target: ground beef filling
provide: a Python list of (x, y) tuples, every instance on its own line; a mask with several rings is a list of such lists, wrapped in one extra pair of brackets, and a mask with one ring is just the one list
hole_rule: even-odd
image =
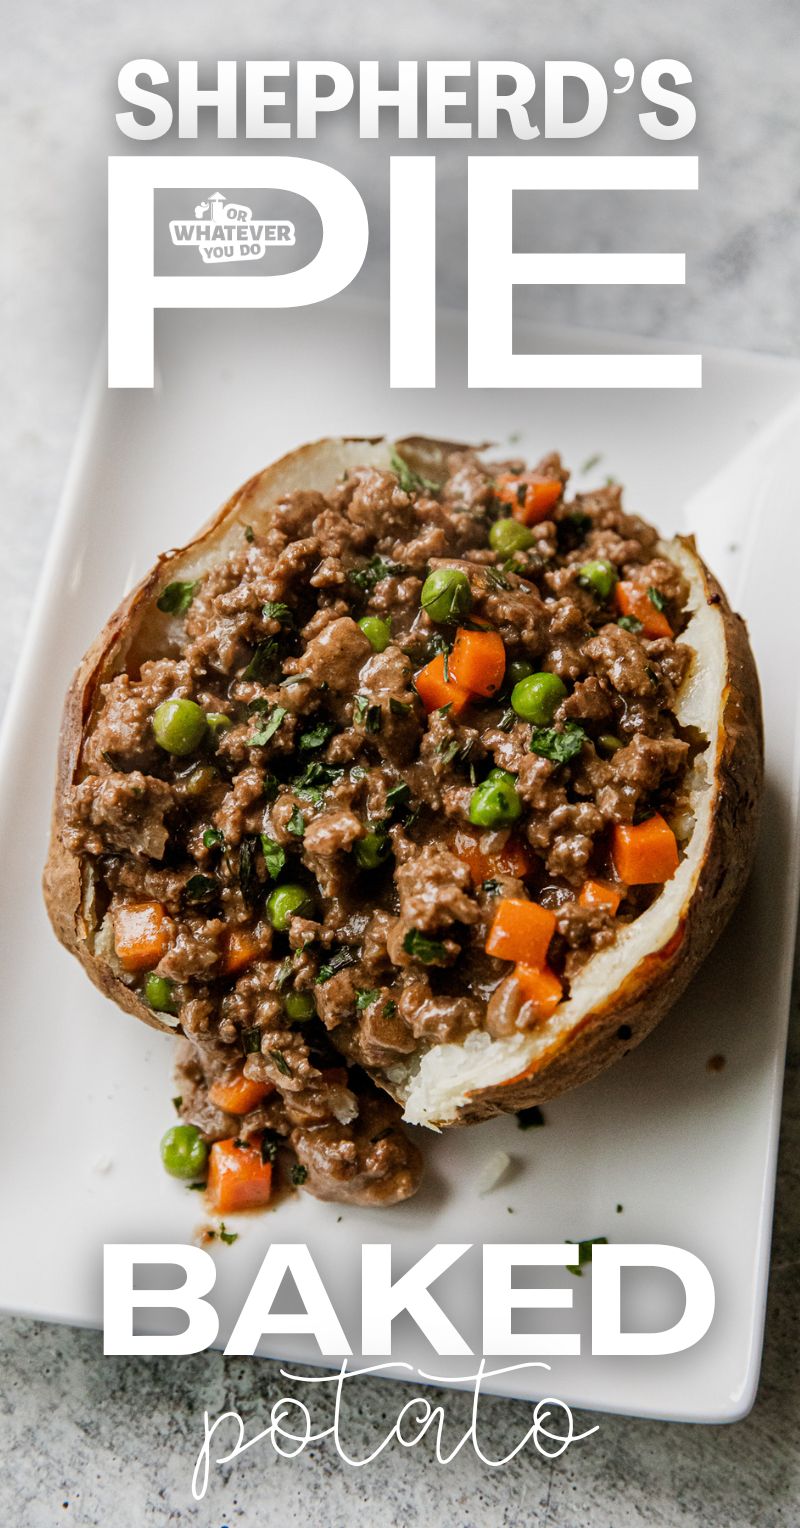
[[(321, 1197), (387, 1203), (411, 1194), (419, 1180), (419, 1156), (398, 1127), (397, 1110), (372, 1089), (358, 1067), (392, 1068), (417, 1050), (485, 1028), (497, 1035), (538, 1022), (535, 1005), (491, 1001), (512, 967), (485, 950), (498, 906), (504, 899), (536, 902), (556, 915), (547, 966), (565, 996), (580, 965), (659, 895), (660, 885), (620, 884), (610, 857), (613, 830), (663, 815), (685, 841), (687, 782), (701, 740), (683, 734), (673, 707), (693, 655), (681, 637), (688, 591), (680, 570), (659, 552), (657, 532), (623, 509), (619, 484), (566, 499), (567, 473), (553, 454), (528, 473), (520, 462), (485, 465), (469, 452), (457, 452), (438, 486), (397, 460), (396, 471), (357, 468), (330, 493), (294, 492), (278, 505), (268, 532), (243, 526), (240, 546), (195, 585), (169, 586), (161, 602), (184, 632), (180, 653), (147, 661), (103, 685), (72, 806), (69, 845), (92, 864), (109, 957), (126, 980), (183, 1029), (181, 1112), (210, 1140), (272, 1132), (295, 1153), (309, 1190)], [(495, 634), (502, 644), (500, 681), (451, 696), (454, 643), (461, 632)], [(157, 708), (175, 699), (193, 702), (207, 717), (196, 745), (175, 754), (158, 738)], [(545, 727), (524, 718), (510, 702), (514, 684), (530, 673), (558, 676), (562, 692)], [(214, 1081), (240, 1072), (270, 1089), (255, 1111), (233, 1117), (208, 1101)], [(512, 784), (519, 810), (512, 822), (475, 822), (474, 794), (493, 769)], [(429, 574), (449, 568), (468, 581), (468, 610), (448, 618), (420, 597)], [(585, 883), (614, 880), (618, 908), (586, 904)], [(439, 693), (432, 696), (420, 676), (438, 665)]]

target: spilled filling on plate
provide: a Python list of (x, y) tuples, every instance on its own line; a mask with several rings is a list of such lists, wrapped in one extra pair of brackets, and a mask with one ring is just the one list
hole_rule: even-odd
[(428, 481), (398, 457), (390, 470), (355, 468), (329, 494), (296, 491), (277, 504), (268, 531), (242, 525), (239, 547), (195, 582), (166, 585), (158, 606), (180, 637), (171, 655), (142, 662), (104, 684), (72, 804), (70, 847), (88, 859), (103, 921), (95, 947), (154, 1010), (183, 1030), (177, 1106), (182, 1120), (163, 1145), (168, 1169), (198, 1182), (209, 1174), (211, 1203), (223, 1214), (270, 1197), (276, 1165), (319, 1197), (385, 1204), (407, 1197), (418, 1186), (422, 1159), (400, 1127), (400, 1110), (368, 1081), (361, 1067), (391, 1071), (428, 1048), (483, 1032), (496, 1039), (537, 1028), (558, 1008), (581, 966), (651, 905), (680, 863), (693, 826), (689, 800), (693, 763), (707, 741), (679, 723), (674, 704), (694, 657), (685, 641), (688, 587), (681, 569), (662, 552), (656, 531), (622, 509), (619, 484), (567, 498), (567, 473), (555, 453), (528, 471), (522, 462), (485, 463), (472, 451), (452, 453), (444, 481)]

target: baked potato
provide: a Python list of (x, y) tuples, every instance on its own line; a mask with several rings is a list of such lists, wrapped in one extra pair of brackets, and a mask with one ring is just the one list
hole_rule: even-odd
[[(45, 895), (55, 933), (105, 994), (145, 1023), (187, 1035), (210, 1077), (238, 1070), (283, 1097), (294, 1129), (327, 1072), (310, 1030), (401, 1104), (405, 1121), (441, 1128), (539, 1104), (590, 1079), (641, 1041), (666, 1014), (719, 935), (744, 886), (754, 853), (762, 785), (762, 738), (758, 679), (745, 628), (686, 536), (667, 541), (622, 507), (618, 484), (566, 498), (567, 473), (555, 454), (529, 472), (521, 462), (487, 463), (481, 449), (416, 437), (401, 440), (323, 440), (292, 452), (243, 485), (187, 547), (165, 555), (113, 615), (79, 667), (64, 709)], [(241, 1118), (205, 1112), (205, 1133), (242, 1132)]]

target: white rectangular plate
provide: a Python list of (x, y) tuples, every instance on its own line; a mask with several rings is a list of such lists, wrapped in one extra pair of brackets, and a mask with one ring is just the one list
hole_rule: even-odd
[[(322, 1204), (301, 1193), (270, 1215), (241, 1219), (237, 1244), (218, 1247), (218, 1300), (223, 1340), (268, 1240), (306, 1241), (316, 1254), (351, 1336), (359, 1331), (354, 1293), (360, 1242), (392, 1240), (398, 1268), (435, 1242), (552, 1242), (604, 1235), (615, 1241), (672, 1243), (697, 1253), (711, 1268), (717, 1291), (716, 1316), (706, 1339), (684, 1354), (654, 1360), (592, 1359), (586, 1334), (581, 1357), (554, 1360), (543, 1390), (574, 1405), (683, 1420), (726, 1421), (746, 1413), (755, 1392), (760, 1356), (797, 886), (797, 837), (800, 518), (794, 496), (800, 366), (755, 356), (707, 355), (702, 392), (470, 392), (465, 385), (462, 317), (440, 320), (438, 388), (419, 394), (389, 391), (384, 316), (378, 308), (343, 303), (294, 312), (169, 315), (158, 323), (159, 378), (155, 392), (108, 392), (99, 376), (86, 415), (7, 718), (0, 768), (4, 1014), (0, 1043), (5, 1249), (0, 1266), (0, 1307), (66, 1322), (100, 1324), (102, 1243), (190, 1241), (202, 1216), (202, 1202), (163, 1175), (157, 1140), (171, 1119), (171, 1040), (149, 1033), (98, 995), (51, 935), (39, 894), (62, 698), (75, 663), (117, 602), (165, 547), (183, 542), (239, 482), (286, 450), (321, 435), (423, 432), (458, 439), (514, 440), (532, 458), (556, 446), (573, 467), (602, 451), (594, 476), (613, 474), (626, 484), (626, 503), (667, 532), (689, 528), (749, 622), (764, 689), (768, 767), (765, 821), (755, 876), (733, 923), (678, 1008), (646, 1044), (595, 1083), (546, 1107), (546, 1128), (521, 1133), (513, 1118), (427, 1142), (428, 1174), (418, 1198), (395, 1210), (368, 1212)], [(440, 1286), (472, 1346), (480, 1352), (478, 1259), (474, 1253)], [(411, 1329), (399, 1335), (395, 1356), (434, 1373), (464, 1374), (470, 1367), (436, 1359)], [(604, 337), (527, 331), (530, 349), (604, 350)], [(514, 1159), (504, 1184), (481, 1200), (474, 1187), (483, 1161), (500, 1148)], [(526, 1369), (491, 1383), (498, 1394), (538, 1396), (543, 1376)], [(315, 1345), (289, 1337), (269, 1346), (271, 1355), (314, 1362)], [(660, 1286), (635, 1317), (645, 1324), (673, 1305)], [(574, 1291), (584, 1334), (589, 1280), (561, 1275)], [(707, 1069), (713, 1055), (727, 1058), (723, 1071)]]

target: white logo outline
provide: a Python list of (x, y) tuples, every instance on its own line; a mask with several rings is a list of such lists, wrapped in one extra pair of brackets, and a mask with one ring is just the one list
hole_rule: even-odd
[(254, 219), (252, 209), (247, 205), (228, 201), (223, 193), (216, 191), (196, 206), (194, 219), (171, 219), (169, 225), (172, 243), (177, 247), (196, 248), (205, 264), (262, 259), (268, 249), (292, 247), (296, 242), (295, 224), (289, 219)]

